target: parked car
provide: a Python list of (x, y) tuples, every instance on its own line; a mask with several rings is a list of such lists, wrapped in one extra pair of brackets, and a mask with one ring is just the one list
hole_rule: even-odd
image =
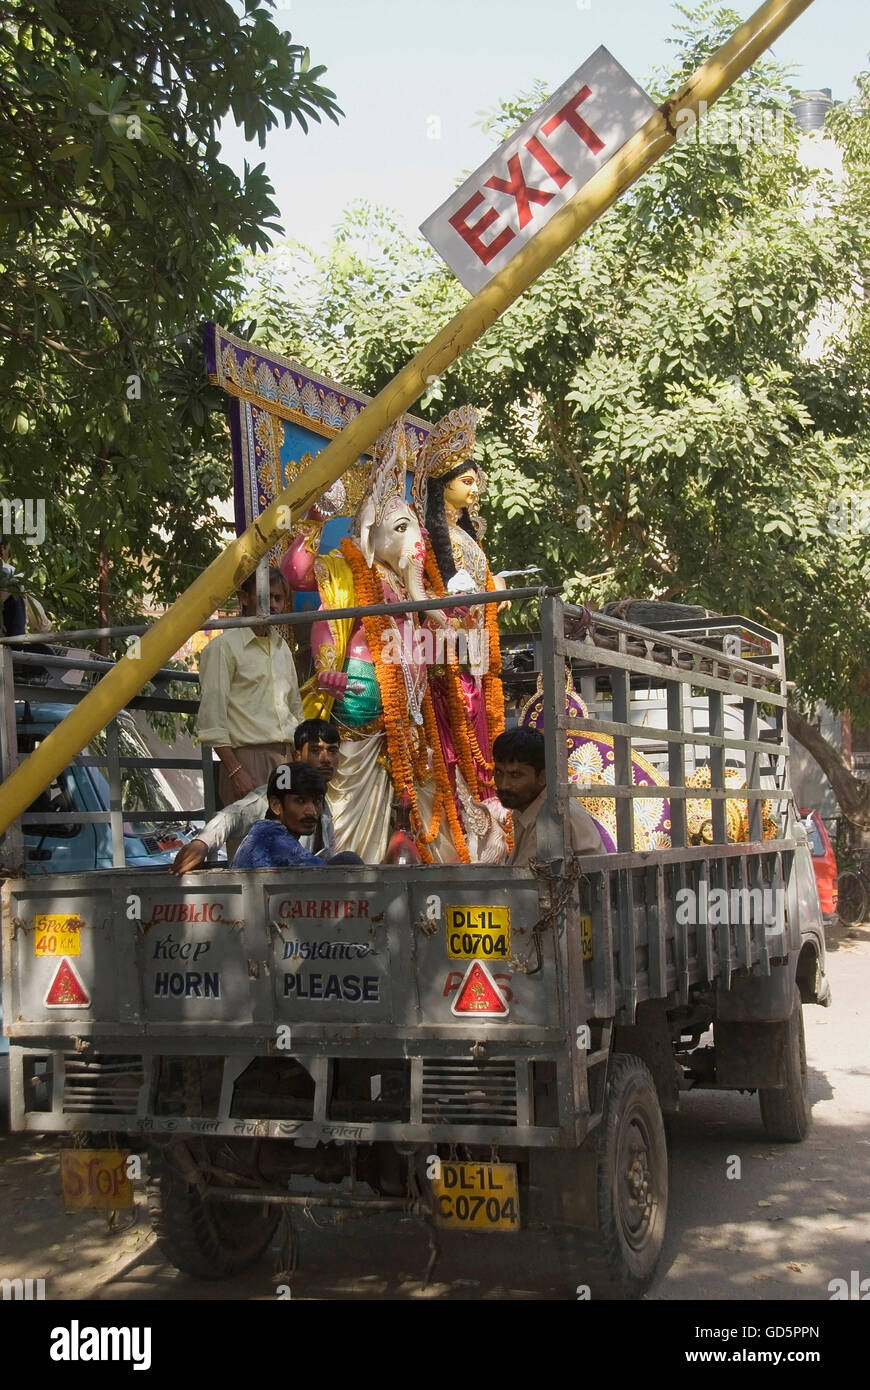
[[(164, 868), (171, 863), (178, 849), (196, 832), (160, 770), (154, 767), (121, 767), (121, 808), (127, 814), (151, 811), (178, 812), (177, 820), (150, 823), (139, 819), (124, 821), (124, 848), (127, 868)], [(28, 873), (82, 872), (113, 867), (111, 825), (89, 821), (60, 824), (48, 822), (24, 827), (25, 860)], [(104, 768), (73, 763), (57, 776), (28, 809), (29, 813), (76, 812), (90, 813), (110, 810), (110, 785)], [(18, 701), (16, 705), (16, 730), (19, 754), (31, 754), (69, 712), (69, 703)], [(151, 754), (132, 718), (123, 711), (118, 717), (119, 757), (148, 759)], [(94, 757), (106, 754), (106, 732), (98, 734), (83, 752)]]
[(801, 810), (801, 815), (806, 827), (819, 894), (823, 917), (828, 918), (836, 916), (838, 897), (838, 869), (832, 844), (823, 820), (816, 810)]

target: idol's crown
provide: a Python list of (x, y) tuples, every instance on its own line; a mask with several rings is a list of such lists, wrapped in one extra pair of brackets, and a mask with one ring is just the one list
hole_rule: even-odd
[(420, 464), (428, 478), (439, 478), (472, 457), (475, 444), (478, 410), (470, 405), (464, 405), (449, 412), (431, 430), (421, 452)]

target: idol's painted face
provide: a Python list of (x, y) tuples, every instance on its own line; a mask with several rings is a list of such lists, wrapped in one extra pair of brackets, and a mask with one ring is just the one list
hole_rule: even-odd
[(479, 499), (480, 491), (480, 478), (478, 470), (470, 464), (466, 469), (455, 477), (445, 486), (443, 494), (445, 503), (459, 511), (471, 505)]
[(372, 536), (375, 558), (390, 567), (395, 573), (406, 577), (408, 572), (421, 564), (424, 551), (420, 524), (414, 512), (403, 500), (388, 507), (382, 521), (374, 528)]

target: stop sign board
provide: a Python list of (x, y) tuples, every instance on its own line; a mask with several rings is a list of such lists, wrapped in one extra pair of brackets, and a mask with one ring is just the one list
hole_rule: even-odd
[(420, 229), (467, 289), (476, 294), (529, 241), (658, 108), (607, 50), (602, 46), (473, 174), (421, 225)]

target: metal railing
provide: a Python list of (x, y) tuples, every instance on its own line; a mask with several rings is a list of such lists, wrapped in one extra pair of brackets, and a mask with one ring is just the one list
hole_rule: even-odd
[[(105, 730), (106, 741), (105, 754), (85, 752), (75, 756), (72, 766), (104, 769), (109, 790), (109, 807), (101, 810), (44, 808), (26, 812), (6, 831), (0, 851), (0, 869), (7, 873), (19, 870), (27, 861), (24, 833), (33, 825), (51, 830), (78, 825), (99, 824), (110, 826), (113, 868), (126, 866), (124, 826), (172, 824), (208, 819), (216, 811), (211, 748), (204, 745), (198, 758), (171, 755), (138, 756), (122, 752), (122, 715), (112, 720)], [(19, 638), (0, 640), (0, 775), (4, 780), (25, 757), (20, 748), (19, 723), (40, 723), (28, 717), (32, 707), (49, 704), (73, 706), (85, 697), (90, 686), (65, 684), (63, 676), (91, 676), (113, 668), (115, 662), (88, 654), (67, 656), (17, 649), (34, 645)], [(163, 772), (171, 770), (198, 772), (202, 780), (201, 802), (189, 809), (128, 808), (123, 805), (123, 770), (144, 768)], [(181, 716), (197, 713), (199, 677), (193, 672), (164, 668), (151, 679), (156, 692), (131, 700), (128, 710), (157, 711)], [(182, 699), (158, 692), (172, 681), (190, 684), (194, 698)], [(40, 646), (58, 638), (66, 640), (67, 634), (38, 634)], [(93, 787), (93, 797), (99, 800), (99, 790)]]
[[(697, 797), (711, 801), (711, 843), (727, 845), (726, 801), (735, 797), (747, 803), (750, 841), (762, 841), (762, 801), (772, 800), (780, 812), (789, 799), (784, 718), (787, 696), (781, 636), (753, 623), (749, 656), (733, 633), (748, 630), (742, 618), (705, 619), (650, 628), (561, 602), (559, 588), (542, 586), (336, 610), (313, 610), (217, 620), (203, 630), (269, 625), (293, 627), (333, 618), (404, 614), (532, 598), (541, 600), (541, 631), (531, 639), (535, 668), (526, 674), (530, 681), (541, 675), (545, 709), (555, 713), (544, 724), (548, 778), (547, 812), (541, 822), (541, 849), (551, 858), (563, 858), (567, 799), (580, 794), (568, 773), (567, 736), (585, 733), (612, 738), (614, 781), (599, 793), (615, 800), (617, 853), (634, 853), (634, 800), (653, 797), (669, 799), (671, 849), (687, 849), (686, 798)], [(204, 746), (200, 758), (125, 756), (120, 750), (117, 718), (107, 728), (105, 756), (86, 752), (75, 757), (74, 765), (106, 768), (111, 796), (108, 811), (37, 811), (24, 814), (3, 839), (3, 864), (23, 863), (22, 828), (32, 824), (109, 823), (115, 868), (124, 866), (124, 824), (207, 819), (215, 810), (212, 749)], [(26, 678), (31, 671), (94, 674), (117, 664), (89, 653), (73, 657), (26, 651), (33, 644), (135, 636), (147, 629), (137, 626), (0, 639), (0, 770), (5, 778), (19, 762), (15, 700), (77, 703), (88, 691)], [(200, 771), (203, 781), (202, 805), (177, 811), (126, 811), (122, 805), (121, 770), (138, 767)], [(198, 687), (197, 673), (164, 668), (151, 679), (155, 692), (135, 698), (127, 708), (182, 714), (196, 713), (198, 702), (160, 694), (160, 687), (175, 681)], [(668, 767), (664, 785), (635, 785), (632, 779), (632, 750), (654, 755)], [(565, 670), (572, 669), (579, 693), (586, 694), (590, 717), (568, 719), (565, 710)], [(661, 724), (639, 725), (632, 691), (640, 680), (659, 694), (643, 708), (663, 715)], [(686, 787), (686, 753), (698, 766), (698, 749), (705, 749), (712, 786), (703, 788)], [(725, 785), (726, 762), (737, 762), (745, 771), (746, 786), (736, 790)], [(706, 728), (686, 727), (688, 709), (706, 713)], [(742, 727), (734, 734), (735, 710)]]
[[(787, 698), (782, 637), (753, 623), (758, 653), (747, 657), (726, 640), (744, 620), (731, 618), (695, 621), (692, 633), (648, 628), (547, 597), (542, 601), (543, 707), (554, 712), (544, 729), (548, 775), (549, 855), (558, 853), (569, 796), (583, 795), (576, 782), (569, 781), (568, 742), (569, 735), (606, 736), (613, 744), (613, 784), (591, 785), (586, 795), (615, 799), (617, 853), (635, 853), (634, 800), (665, 799), (670, 803), (670, 852), (689, 848), (685, 802), (690, 798), (711, 801), (710, 845), (727, 845), (726, 801), (746, 801), (750, 842), (763, 841), (762, 802), (770, 800), (781, 817), (791, 801), (787, 770), (789, 752), (785, 730)], [(639, 751), (665, 764), (662, 785), (634, 784), (632, 754)], [(638, 724), (638, 700), (632, 696), (640, 684), (659, 693), (657, 702), (645, 705), (665, 715), (660, 725)], [(570, 667), (579, 695), (587, 694), (588, 718), (566, 716), (565, 672)], [(711, 787), (686, 786), (687, 752), (696, 766), (709, 765)], [(745, 787), (727, 787), (724, 770), (729, 761), (745, 771)], [(689, 708), (706, 713), (706, 729), (686, 728)]]
[[(124, 823), (153, 824), (210, 819), (216, 808), (212, 747), (204, 745), (199, 758), (181, 758), (170, 755), (141, 758), (122, 754), (118, 716), (106, 728), (106, 755), (83, 752), (74, 757), (72, 766), (105, 768), (109, 787), (109, 810), (47, 810), (26, 811), (9, 829), (0, 843), (0, 872), (17, 872), (25, 862), (24, 830), (33, 825), (59, 827), (93, 823), (111, 826), (113, 868), (125, 867)], [(76, 704), (88, 695), (90, 686), (80, 688), (48, 679), (52, 673), (93, 675), (111, 670), (118, 662), (88, 652), (74, 656), (35, 652), (27, 649), (103, 639), (124, 640), (147, 632), (146, 624), (0, 637), (0, 782), (23, 761), (19, 746), (15, 701)], [(392, 615), (542, 597), (560, 590), (540, 586), (334, 610), (309, 610), (220, 619), (204, 625), (202, 632), (263, 625), (294, 627), (335, 618)], [(197, 771), (202, 775), (202, 803), (190, 809), (133, 811), (123, 807), (122, 770), (134, 768)], [(163, 667), (149, 680), (156, 692), (134, 698), (122, 712), (140, 710), (182, 715), (198, 712), (199, 675), (193, 672)], [(195, 698), (186, 700), (159, 693), (172, 681), (191, 684)], [(42, 679), (27, 678), (29, 674), (41, 671)]]

